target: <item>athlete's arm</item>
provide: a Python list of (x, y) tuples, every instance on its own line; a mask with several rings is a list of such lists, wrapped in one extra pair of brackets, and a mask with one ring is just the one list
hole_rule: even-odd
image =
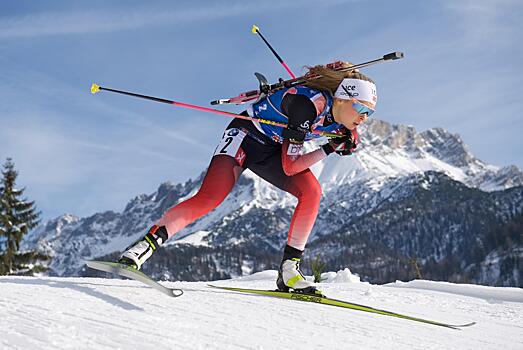
[(282, 164), (283, 170), (286, 175), (291, 176), (296, 174), (302, 171), (307, 169), (314, 164), (327, 157), (327, 154), (322, 147), (306, 154), (300, 155), (301, 150), (303, 146), (303, 143), (291, 143), (287, 138), (283, 143), (281, 156), (282, 160)]
[(292, 139), (296, 141), (302, 141), (305, 139), (306, 133), (311, 131), (312, 124), (317, 116), (316, 108), (310, 98), (304, 95), (287, 93), (284, 97), (281, 103), (281, 109), (288, 119), (288, 124), (287, 128), (283, 129), (282, 136), (288, 139)]
[[(303, 146), (303, 141), (298, 142), (294, 141), (292, 142), (287, 138), (283, 141), (282, 152), (282, 163), (283, 169), (286, 175), (291, 176), (307, 169), (314, 164), (323, 159), (328, 155), (322, 148), (306, 154), (300, 155), (301, 150)], [(289, 125), (298, 128), (297, 131), (301, 129), (309, 129), (317, 116), (317, 111), (315, 106), (308, 96), (297, 94), (287, 94), (282, 101), (282, 111), (289, 119)], [(303, 139), (305, 135), (303, 131)]]

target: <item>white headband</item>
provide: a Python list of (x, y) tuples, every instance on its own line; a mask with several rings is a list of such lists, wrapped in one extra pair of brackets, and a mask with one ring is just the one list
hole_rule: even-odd
[(351, 99), (353, 98), (358, 100), (367, 101), (376, 104), (377, 100), (376, 85), (368, 81), (357, 79), (345, 78), (341, 83), (335, 92), (334, 97), (342, 99)]

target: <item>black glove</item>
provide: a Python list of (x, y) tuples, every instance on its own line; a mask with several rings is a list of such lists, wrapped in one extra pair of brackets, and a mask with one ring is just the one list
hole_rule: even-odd
[(285, 138), (300, 142), (304, 140), (307, 132), (311, 131), (312, 124), (316, 116), (316, 108), (311, 100), (306, 95), (292, 94), (286, 94), (282, 102), (282, 110), (288, 118), (288, 126), (282, 130), (282, 136)]
[(328, 143), (322, 146), (322, 147), (327, 155), (334, 152), (342, 156), (351, 155), (355, 150), (357, 146), (358, 142), (358, 135), (355, 129), (351, 131), (347, 130), (347, 133), (343, 136), (330, 138)]
[(289, 117), (288, 127), (282, 130), (282, 136), (293, 141), (300, 141), (298, 142), (305, 141), (306, 133), (311, 131), (310, 128), (310, 120), (303, 121), (305, 122), (300, 123), (300, 121), (292, 120)]

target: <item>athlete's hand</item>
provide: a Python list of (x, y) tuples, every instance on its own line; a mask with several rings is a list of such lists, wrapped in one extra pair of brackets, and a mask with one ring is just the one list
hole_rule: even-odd
[(351, 155), (355, 150), (357, 146), (358, 142), (358, 136), (356, 131), (347, 131), (347, 132), (344, 136), (340, 137), (335, 137), (330, 139), (328, 144), (323, 145), (323, 148), (327, 154), (334, 152), (342, 156)]
[(352, 137), (348, 135), (345, 135), (347, 136), (330, 139), (329, 142), (333, 148), (335, 153), (342, 156), (351, 155), (354, 151), (356, 149), (357, 145), (352, 142)]
[(284, 138), (288, 138), (292, 140), (299, 141), (303, 141), (307, 133), (311, 131), (311, 126), (309, 120), (302, 120), (295, 118), (288, 117), (288, 124), (287, 128), (283, 129), (282, 135)]

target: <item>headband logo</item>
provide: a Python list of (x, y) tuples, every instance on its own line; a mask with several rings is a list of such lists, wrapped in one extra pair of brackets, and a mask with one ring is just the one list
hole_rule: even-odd
[(354, 97), (359, 96), (359, 93), (355, 92), (351, 92), (350, 90), (354, 91), (355, 89), (356, 91), (356, 86), (354, 85), (346, 85), (348, 86), (343, 85), (340, 87), (346, 92), (344, 93), (350, 97)]

